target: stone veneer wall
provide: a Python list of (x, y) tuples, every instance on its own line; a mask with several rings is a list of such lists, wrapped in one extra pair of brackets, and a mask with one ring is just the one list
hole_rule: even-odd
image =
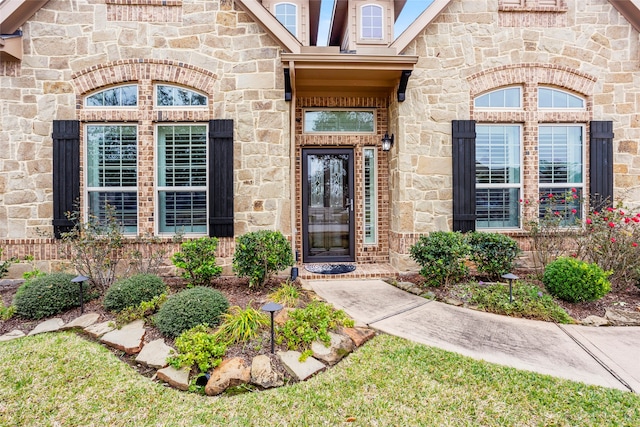
[[(390, 210), (388, 179), (389, 175), (388, 154), (382, 151), (380, 142), (387, 129), (387, 110), (388, 100), (381, 98), (313, 98), (301, 98), (297, 99), (296, 118), (296, 154), (296, 176), (301, 178), (296, 180), (296, 228), (302, 231), (302, 190), (301, 186), (304, 179), (302, 175), (302, 148), (327, 147), (345, 147), (354, 149), (354, 164), (355, 174), (354, 179), (355, 193), (353, 199), (356, 204), (355, 245), (355, 258), (357, 263), (389, 263), (389, 208)], [(374, 108), (376, 112), (376, 133), (369, 135), (352, 135), (335, 133), (330, 135), (324, 134), (303, 134), (303, 116), (305, 108)], [(364, 182), (363, 177), (363, 147), (376, 147), (377, 161), (377, 244), (364, 244), (364, 213), (362, 207)], [(298, 233), (295, 240), (296, 249), (302, 254), (302, 233)]]
[[(78, 119), (84, 122), (125, 121), (137, 124), (139, 129), (139, 224), (141, 233), (153, 231), (154, 181), (154, 124), (164, 121), (206, 122), (211, 119), (234, 119), (235, 235), (266, 228), (280, 230), (286, 235), (291, 235), (289, 169), (289, 108), (284, 99), (279, 47), (267, 34), (230, 0), (104, 0), (51, 0), (24, 25), (24, 59), (17, 65), (0, 67), (0, 84), (2, 100), (0, 124), (0, 221), (0, 247), (5, 249), (4, 257), (34, 255), (41, 269), (48, 270), (62, 258), (51, 235), (52, 205), (52, 120), (57, 119)], [(195, 88), (209, 95), (210, 103), (206, 111), (152, 111), (152, 85), (156, 80)], [(83, 108), (82, 97), (92, 91), (135, 80), (141, 88), (139, 111), (116, 110), (103, 115)], [(219, 255), (228, 270), (233, 250), (233, 238), (220, 244)]]
[[(640, 160), (638, 149), (640, 134), (640, 51), (638, 32), (605, 0), (569, 0), (560, 2), (558, 7), (543, 8), (535, 7), (535, 0), (527, 0), (525, 7), (502, 8), (498, 0), (454, 0), (404, 53), (421, 57), (409, 81), (406, 101), (390, 105), (390, 114), (394, 121), (397, 148), (391, 161), (390, 191), (392, 200), (390, 250), (391, 263), (401, 270), (416, 268), (408, 256), (408, 249), (420, 235), (437, 230), (450, 230), (452, 225), (451, 120), (475, 119), (479, 121), (524, 123), (526, 130), (536, 131), (535, 120), (549, 123), (570, 122), (586, 123), (590, 120), (612, 120), (614, 124), (614, 189), (616, 197), (636, 206), (640, 200)], [(473, 111), (472, 100), (475, 95), (507, 84), (523, 84), (525, 97), (525, 108), (538, 84), (548, 84), (579, 93), (587, 99), (588, 107), (586, 112), (554, 117), (554, 112), (544, 117), (533, 111), (480, 114)], [(526, 175), (525, 190), (529, 196), (535, 193), (536, 176)], [(536, 134), (526, 134), (524, 143), (534, 149)], [(526, 160), (536, 162), (536, 156)]]

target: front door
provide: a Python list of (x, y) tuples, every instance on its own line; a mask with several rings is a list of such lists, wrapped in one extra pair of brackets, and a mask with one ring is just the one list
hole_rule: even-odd
[(337, 262), (351, 262), (355, 261), (354, 224), (354, 196), (353, 149), (303, 149), (303, 163), (302, 167), (303, 181), (303, 206), (302, 213), (303, 261), (308, 263)]

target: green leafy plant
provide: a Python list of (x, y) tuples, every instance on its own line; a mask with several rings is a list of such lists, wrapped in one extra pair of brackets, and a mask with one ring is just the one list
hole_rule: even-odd
[(142, 301), (136, 306), (126, 308), (119, 312), (116, 319), (116, 323), (119, 327), (139, 319), (147, 319), (158, 311), (159, 307), (167, 300), (167, 294), (163, 293), (154, 297), (148, 301)]
[[(14, 298), (14, 303), (16, 307), (16, 314), (27, 318), (38, 319), (60, 313), (68, 309), (79, 306), (79, 284), (70, 282), (74, 275), (65, 273), (53, 273), (44, 276), (35, 278), (23, 283), (18, 289)], [(82, 288), (85, 301), (90, 299), (93, 296), (88, 294), (89, 288), (89, 282), (82, 282)]]
[(262, 285), (269, 279), (271, 275), (293, 265), (294, 261), (290, 242), (278, 231), (261, 230), (261, 231), (247, 233), (237, 238), (236, 247), (233, 258), (233, 270), (241, 277), (249, 277), (249, 286)]
[(278, 289), (272, 292), (268, 295), (269, 299), (273, 301), (281, 304), (287, 307), (295, 308), (298, 304), (302, 296), (300, 289), (296, 284), (287, 281), (281, 285)]
[(466, 239), (470, 246), (470, 252), (469, 259), (475, 263), (478, 272), (487, 274), (490, 278), (497, 279), (502, 275), (512, 271), (515, 266), (515, 262), (520, 253), (520, 250), (516, 241), (508, 236), (499, 233), (479, 232), (474, 232), (466, 234)]
[(308, 350), (314, 341), (320, 341), (327, 345), (331, 344), (328, 332), (336, 329), (341, 326), (349, 327), (353, 327), (354, 323), (342, 310), (335, 310), (330, 305), (320, 301), (313, 301), (304, 308), (291, 310), (288, 314), (288, 318), (286, 322), (278, 328), (278, 336), (276, 341), (280, 344), (286, 342), (289, 349), (298, 349), (304, 352), (300, 360), (304, 360), (309, 354)]
[(4, 301), (0, 297), (0, 320), (6, 321), (7, 320), (11, 319), (14, 315), (16, 311), (16, 309), (15, 305), (11, 305), (7, 306), (4, 305)]
[(269, 319), (266, 314), (249, 306), (243, 309), (238, 306), (229, 307), (229, 312), (222, 314), (222, 321), (218, 329), (215, 333), (220, 340), (230, 345), (236, 343), (248, 341), (258, 336), (259, 331), (269, 325)]
[(440, 286), (444, 284), (448, 285), (459, 281), (468, 275), (469, 269), (465, 263), (465, 259), (469, 254), (471, 249), (461, 233), (457, 232), (448, 232), (440, 231), (433, 232), (426, 236), (421, 236), (417, 242), (410, 248), (410, 252), (411, 258), (421, 266), (420, 274), (425, 277), (427, 286)]
[(181, 245), (181, 250), (173, 254), (171, 258), (174, 265), (179, 268), (184, 270), (182, 277), (188, 280), (191, 286), (205, 286), (209, 285), (212, 279), (220, 275), (222, 271), (222, 267), (216, 265), (215, 253), (218, 243), (218, 239), (214, 237), (201, 237), (201, 238), (184, 242)]
[(534, 285), (519, 281), (515, 281), (512, 286), (512, 300), (510, 303), (509, 287), (502, 284), (490, 284), (472, 283), (463, 287), (460, 296), (471, 304), (475, 305), (481, 310), (497, 314), (561, 323), (575, 323), (565, 310), (556, 303), (550, 295)]
[(584, 226), (577, 240), (578, 247), (575, 251), (575, 256), (580, 259), (598, 264), (603, 270), (612, 272), (610, 282), (622, 287), (637, 283), (640, 278), (640, 272), (637, 268), (640, 264), (640, 213), (634, 214), (629, 214), (629, 210), (619, 204), (618, 206), (605, 208), (602, 212), (594, 211), (589, 212), (584, 222)]
[[(4, 277), (8, 272), (10, 265), (18, 260), (14, 257), (11, 258), (3, 261), (0, 261), (0, 278)], [(0, 248), (0, 258), (2, 257), (4, 250), (3, 248)]]
[(134, 307), (145, 301), (149, 301), (157, 296), (167, 292), (167, 287), (161, 278), (155, 275), (149, 274), (139, 274), (128, 278), (117, 281), (106, 291), (103, 302), (104, 307), (108, 310), (118, 312), (128, 307)]
[(162, 305), (154, 317), (154, 321), (160, 332), (169, 337), (175, 337), (187, 330), (201, 324), (207, 324), (213, 326), (218, 325), (221, 315), (228, 310), (229, 304), (225, 296), (218, 291), (210, 288), (202, 287), (195, 287), (180, 292), (169, 297), (166, 302)]
[(114, 207), (106, 205), (104, 218), (91, 215), (87, 221), (83, 221), (81, 214), (77, 212), (69, 213), (68, 217), (75, 225), (70, 232), (61, 233), (63, 242), (62, 248), (78, 273), (90, 278), (92, 283), (102, 292), (106, 291), (115, 281), (118, 268), (124, 256), (124, 243), (123, 228), (116, 216)]
[(576, 302), (591, 301), (599, 299), (608, 293), (611, 289), (611, 284), (607, 278), (612, 272), (602, 270), (596, 263), (589, 263), (569, 257), (561, 257), (547, 265), (543, 277), (543, 282), (548, 291), (556, 297), (569, 302)]
[(227, 345), (211, 332), (207, 325), (202, 324), (185, 331), (176, 338), (175, 343), (178, 355), (168, 357), (168, 363), (177, 369), (184, 367), (192, 368), (195, 364), (201, 372), (205, 372), (219, 365), (227, 349)]

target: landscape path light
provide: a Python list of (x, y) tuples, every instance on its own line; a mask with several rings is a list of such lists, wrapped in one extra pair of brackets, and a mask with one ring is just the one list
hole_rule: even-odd
[(284, 306), (274, 302), (270, 302), (261, 307), (261, 311), (269, 312), (271, 316), (271, 353), (274, 354), (274, 342), (275, 338), (274, 329), (274, 312), (281, 310)]
[(520, 278), (512, 273), (508, 273), (501, 276), (501, 277), (508, 280), (509, 282), (509, 302), (511, 303), (513, 302), (512, 289), (513, 280), (517, 280)]
[(81, 315), (82, 314), (84, 310), (83, 303), (83, 283), (88, 280), (90, 278), (82, 275), (80, 275), (70, 280), (73, 283), (78, 283), (79, 285), (79, 299), (81, 311)]

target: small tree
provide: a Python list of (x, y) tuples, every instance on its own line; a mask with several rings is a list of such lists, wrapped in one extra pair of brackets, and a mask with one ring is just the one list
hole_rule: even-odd
[(216, 264), (215, 252), (218, 244), (218, 239), (214, 237), (202, 237), (198, 239), (187, 241), (181, 244), (181, 251), (174, 253), (171, 260), (175, 266), (184, 270), (181, 276), (189, 281), (190, 285), (195, 286), (208, 286), (213, 278), (218, 276), (222, 273), (222, 268)]
[(294, 261), (291, 248), (290, 242), (278, 231), (261, 230), (259, 231), (247, 233), (237, 238), (236, 248), (233, 259), (233, 270), (241, 277), (249, 277), (250, 281), (249, 286), (259, 285), (263, 285), (269, 278), (273, 274), (293, 265)]
[(116, 217), (115, 208), (106, 205), (104, 218), (91, 215), (86, 222), (82, 220), (79, 212), (68, 213), (68, 217), (75, 225), (71, 231), (62, 234), (63, 249), (78, 273), (90, 278), (93, 285), (103, 292), (110, 287), (115, 280), (118, 267), (124, 256), (123, 246), (124, 242), (122, 226)]

